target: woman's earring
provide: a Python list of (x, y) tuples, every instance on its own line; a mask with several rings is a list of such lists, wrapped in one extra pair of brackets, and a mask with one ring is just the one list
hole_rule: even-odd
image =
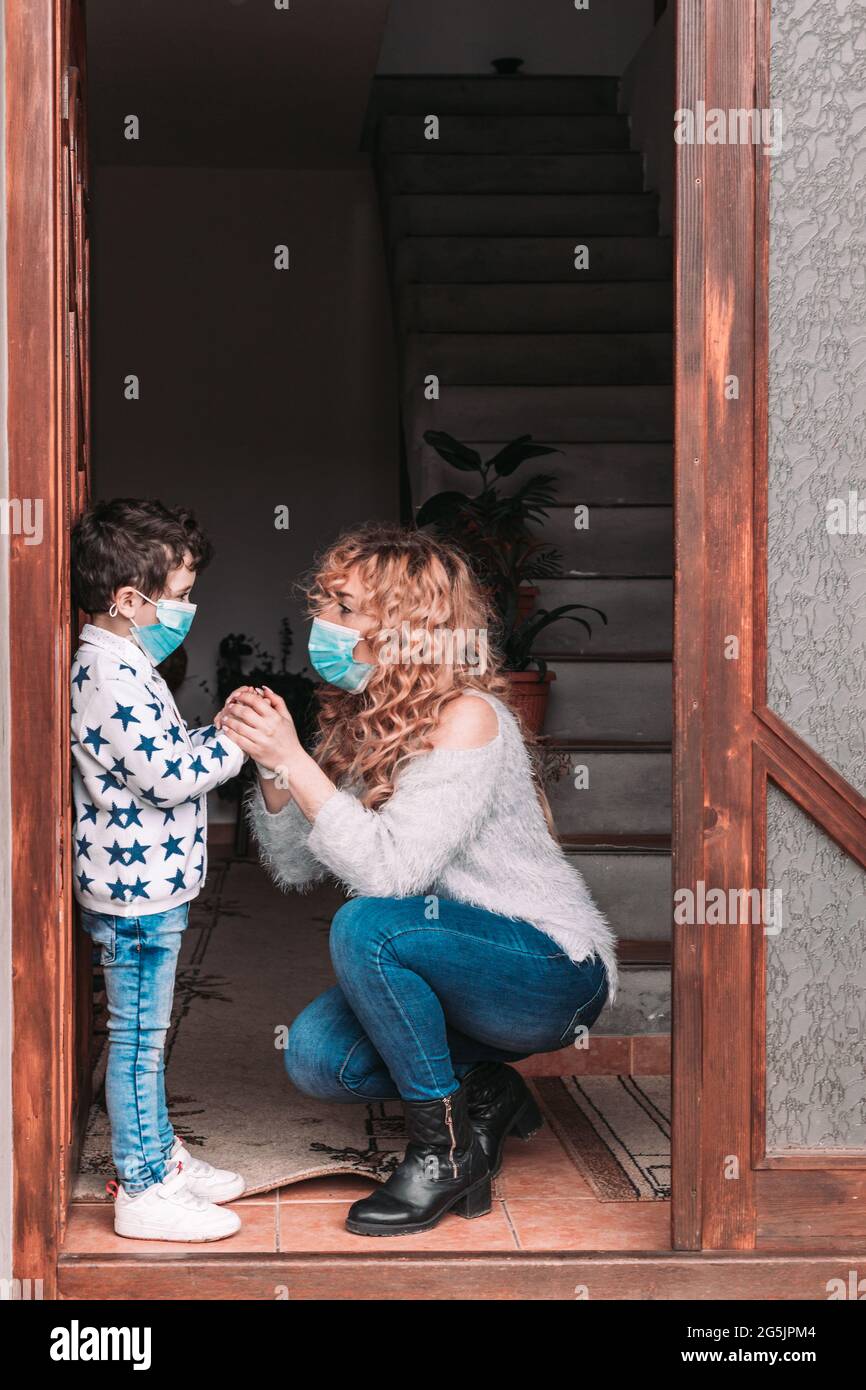
[(113, 602), (109, 609), (109, 615), (113, 618), (118, 617), (118, 608), (116, 602)]

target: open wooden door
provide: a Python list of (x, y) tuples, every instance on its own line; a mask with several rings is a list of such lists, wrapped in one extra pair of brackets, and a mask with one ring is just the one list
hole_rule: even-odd
[[(61, 8), (63, 54), (61, 78), (61, 213), (59, 286), (61, 297), (65, 377), (61, 392), (62, 427), (60, 469), (65, 514), (64, 531), (66, 537), (87, 501), (90, 472), (90, 247), (88, 223), (89, 183), (86, 90), (86, 44), (82, 0), (68, 0)], [(69, 1136), (68, 1179), (77, 1171), (79, 1147), (90, 1104), (92, 1009), (92, 966), (88, 938), (78, 931), (70, 930), (64, 979), (68, 981), (70, 993), (63, 1010), (70, 1031), (64, 1090), (67, 1105), (64, 1121)], [(67, 642), (63, 660), (68, 670), (81, 625), (81, 616), (72, 604), (68, 575), (61, 575), (61, 591), (66, 601), (61, 630)], [(64, 814), (68, 833), (71, 829), (71, 774), (70, 739), (64, 738)], [(67, 872), (63, 883), (65, 919), (72, 924), (75, 912), (70, 876)]]
[(9, 495), (38, 507), (43, 529), (38, 545), (27, 535), (11, 535), (9, 579), (11, 705), (14, 736), (11, 755), (12, 817), (14, 1204), (14, 1275), (41, 1281), (44, 1297), (53, 1297), (56, 1263), (77, 1157), (78, 1114), (86, 1102), (89, 964), (81, 959), (74, 929), (72, 895), (69, 668), (79, 617), (70, 610), (69, 533), (87, 494), (89, 459), (89, 355), (87, 193), (84, 21), (80, 0), (34, 0), (5, 9), (7, 158), (6, 165)]
[[(866, 394), (861, 323), (855, 322), (856, 270), (863, 265), (863, 149), (852, 16), (842, 6), (815, 19), (802, 0), (678, 0), (677, 108), (694, 112), (707, 140), (678, 145), (676, 212), (676, 522), (674, 882), (680, 913), (693, 918), (675, 925), (673, 1181), (674, 1245), (680, 1249), (828, 1250), (866, 1238), (866, 799), (864, 612), (865, 505), (858, 532), (856, 486), (862, 475)], [(734, 135), (742, 113), (772, 111), (770, 149)]]

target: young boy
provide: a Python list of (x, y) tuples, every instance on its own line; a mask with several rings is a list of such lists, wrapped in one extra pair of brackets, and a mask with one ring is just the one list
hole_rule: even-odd
[(148, 501), (118, 499), (93, 505), (73, 528), (73, 590), (79, 606), (92, 617), (82, 631), (72, 670), (73, 793), (75, 817), (74, 887), (84, 929), (101, 948), (109, 1017), (106, 1098), (118, 1184), (114, 1184), (114, 1230), (127, 1237), (204, 1242), (230, 1236), (241, 1226), (237, 1215), (219, 1205), (240, 1196), (244, 1179), (191, 1156), (168, 1122), (164, 1081), (164, 1043), (170, 1020), (177, 960), (190, 906), (206, 876), (206, 793), (238, 773), (246, 755), (213, 725), (188, 731), (165, 682), (155, 667), (182, 643), (196, 610), (188, 601), (196, 576), (211, 559), (212, 547), (189, 512)]

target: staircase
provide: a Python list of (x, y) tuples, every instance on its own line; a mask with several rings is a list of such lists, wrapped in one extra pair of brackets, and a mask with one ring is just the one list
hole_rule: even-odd
[[(487, 455), (521, 433), (557, 447), (562, 453), (523, 465), (515, 482), (537, 470), (557, 474), (560, 500), (543, 535), (562, 552), (564, 577), (540, 583), (539, 607), (579, 601), (601, 608), (609, 619), (589, 640), (575, 623), (549, 628), (542, 654), (556, 674), (546, 725), (549, 796), (563, 842), (620, 937), (621, 988), (615, 1009), (604, 1011), (593, 1033), (622, 1039), (669, 1033), (670, 1025), (670, 921), (672, 554), (672, 260), (670, 239), (658, 236), (657, 198), (643, 187), (643, 156), (631, 148), (628, 116), (618, 113), (616, 78), (384, 77), (376, 80), (367, 128), (381, 195), (399, 346), (404, 447), (413, 509), (434, 491), (458, 488), (469, 476), (448, 468), (422, 440), (426, 429), (443, 429)], [(589, 530), (574, 530), (576, 504), (590, 507)], [(424, 381), (433, 373), (439, 378), (439, 400), (424, 400)], [(425, 119), (439, 117), (439, 140), (425, 139)], [(573, 265), (577, 245), (589, 248), (589, 269)], [(588, 789), (575, 789), (573, 768), (588, 768)]]

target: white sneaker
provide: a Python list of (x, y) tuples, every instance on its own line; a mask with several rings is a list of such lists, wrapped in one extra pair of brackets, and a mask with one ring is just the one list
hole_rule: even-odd
[(119, 1184), (114, 1205), (114, 1230), (120, 1235), (132, 1238), (172, 1241), (203, 1242), (218, 1240), (232, 1235), (241, 1227), (241, 1220), (235, 1213), (224, 1209), (196, 1195), (190, 1185), (185, 1170), (174, 1167), (160, 1183), (153, 1184), (139, 1194), (129, 1195)]
[(227, 1202), (237, 1198), (245, 1191), (245, 1181), (242, 1176), (229, 1170), (218, 1169), (202, 1159), (193, 1156), (180, 1139), (176, 1137), (169, 1158), (169, 1163), (181, 1162), (183, 1171), (188, 1178), (191, 1189), (197, 1195), (216, 1204)]

